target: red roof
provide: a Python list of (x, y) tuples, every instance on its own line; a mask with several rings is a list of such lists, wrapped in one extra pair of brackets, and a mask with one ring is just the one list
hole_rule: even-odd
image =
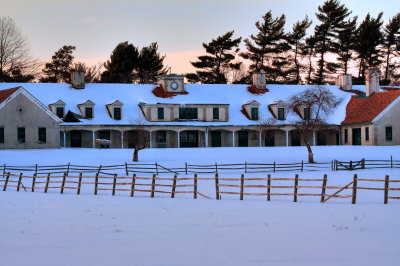
[(346, 107), (346, 115), (345, 119), (341, 124), (357, 123), (370, 122), (375, 118), (387, 107), (398, 97), (400, 96), (400, 90), (395, 90), (391, 91), (374, 93), (369, 97), (361, 97), (356, 95), (352, 97), (350, 101)]
[(4, 90), (0, 90), (0, 104), (4, 101), (15, 92), (21, 87), (14, 87), (16, 88), (12, 88)]

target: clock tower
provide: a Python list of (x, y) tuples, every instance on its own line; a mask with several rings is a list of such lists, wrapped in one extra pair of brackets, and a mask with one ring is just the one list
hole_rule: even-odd
[(170, 74), (166, 75), (163, 75), (158, 77), (159, 79), (158, 83), (163, 87), (165, 92), (174, 93), (183, 93), (185, 92), (184, 87), (184, 75)]

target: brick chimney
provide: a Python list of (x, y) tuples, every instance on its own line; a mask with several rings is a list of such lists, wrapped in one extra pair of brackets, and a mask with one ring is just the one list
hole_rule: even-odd
[(370, 67), (365, 71), (366, 89), (366, 96), (368, 97), (372, 95), (374, 93), (379, 92), (380, 85), (379, 87), (380, 70), (376, 67)]
[(73, 88), (78, 89), (84, 89), (85, 87), (85, 73), (84, 71), (80, 71), (76, 70), (71, 72), (71, 84)]
[(259, 72), (254, 72), (252, 76), (253, 82), (253, 86), (254, 86), (258, 89), (266, 89), (266, 77), (265, 73)]
[(348, 74), (339, 74), (337, 78), (335, 84), (339, 86), (344, 90), (352, 90), (352, 75)]

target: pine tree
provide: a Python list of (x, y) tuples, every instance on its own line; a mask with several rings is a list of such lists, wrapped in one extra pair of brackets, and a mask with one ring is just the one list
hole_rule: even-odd
[(307, 38), (306, 38), (304, 50), (303, 48), (302, 52), (302, 56), (306, 56), (307, 58), (307, 74), (306, 78), (307, 84), (313, 84), (314, 82), (312, 75), (314, 69), (313, 66), (313, 59), (315, 55), (315, 42), (316, 44), (315, 36), (312, 35)]
[(285, 62), (284, 58), (278, 54), (288, 51), (289, 47), (285, 39), (284, 27), (286, 20), (284, 14), (274, 19), (271, 10), (263, 16), (263, 20), (255, 23), (256, 28), (258, 29), (258, 33), (256, 35), (252, 35), (247, 39), (244, 40), (247, 50), (247, 52), (240, 53), (242, 57), (251, 61), (250, 71), (257, 72), (262, 71), (266, 72), (267, 81), (276, 81), (280, 77), (284, 77), (283, 69), (276, 68), (283, 65), (286, 66), (288, 62)]
[(291, 47), (291, 49), (293, 56), (293, 65), (289, 72), (293, 77), (289, 83), (297, 84), (301, 84), (301, 70), (303, 66), (300, 61), (300, 55), (305, 54), (304, 50), (307, 47), (304, 40), (306, 33), (307, 29), (309, 28), (312, 23), (313, 22), (306, 17), (304, 20), (297, 22), (293, 25), (292, 31), (287, 35), (287, 41)]
[(350, 14), (349, 10), (345, 6), (340, 4), (337, 0), (329, 0), (325, 1), (323, 5), (318, 7), (319, 13), (316, 13), (316, 17), (321, 23), (315, 27), (315, 45), (316, 53), (319, 54), (318, 68), (317, 72), (315, 76), (315, 81), (319, 84), (324, 84), (326, 77), (326, 72), (332, 72), (336, 70), (337, 64), (327, 61), (325, 57), (327, 53), (332, 52), (334, 44), (335, 38), (335, 31), (342, 28), (345, 20)]
[(118, 44), (111, 54), (110, 59), (104, 64), (105, 70), (101, 75), (101, 82), (108, 83), (132, 83), (134, 78), (133, 71), (138, 68), (139, 63), (138, 61), (139, 57), (139, 53), (138, 48), (131, 44), (126, 41)]
[(358, 33), (356, 37), (355, 50), (357, 53), (357, 58), (359, 61), (359, 70), (358, 77), (359, 81), (363, 80), (365, 76), (365, 70), (369, 67), (374, 67), (378, 66), (382, 62), (380, 58), (380, 46), (383, 42), (383, 34), (381, 30), (382, 24), (382, 17), (383, 13), (379, 13), (377, 18), (372, 18), (369, 13), (359, 26), (357, 31)]
[(353, 58), (353, 52), (355, 44), (356, 37), (357, 31), (357, 17), (353, 17), (355, 18), (350, 19), (343, 24), (343, 27), (337, 30), (337, 41), (334, 45), (334, 51), (338, 55), (337, 59), (340, 63), (340, 67), (346, 75), (347, 74), (349, 61)]
[(51, 62), (45, 64), (45, 68), (41, 71), (46, 75), (40, 79), (40, 82), (51, 82), (56, 83), (61, 82), (70, 83), (70, 70), (74, 58), (72, 54), (75, 49), (75, 46), (66, 45), (61, 48), (57, 51), (55, 53), (52, 57)]
[(166, 56), (161, 56), (158, 50), (158, 45), (156, 42), (149, 44), (151, 45), (142, 48), (139, 54), (138, 59), (138, 66), (136, 72), (136, 81), (141, 84), (152, 83), (156, 81), (156, 76), (162, 75), (166, 73), (166, 69), (164, 67), (163, 62)]
[(385, 61), (386, 66), (385, 69), (385, 74), (384, 78), (386, 82), (389, 82), (391, 72), (391, 68), (394, 66), (390, 64), (390, 60), (392, 55), (397, 51), (398, 52), (400, 48), (400, 13), (398, 13), (390, 19), (387, 25), (385, 25), (384, 30), (384, 35), (385, 59), (386, 63)]
[(240, 69), (241, 63), (233, 63), (237, 52), (239, 51), (238, 47), (241, 41), (241, 37), (234, 39), (232, 38), (235, 31), (230, 31), (221, 36), (220, 36), (208, 43), (203, 43), (203, 47), (206, 49), (207, 55), (198, 56), (198, 61), (190, 63), (197, 69), (196, 73), (190, 73), (186, 75), (189, 82), (195, 82), (217, 84), (226, 84), (227, 80), (226, 73), (230, 71), (230, 69)]

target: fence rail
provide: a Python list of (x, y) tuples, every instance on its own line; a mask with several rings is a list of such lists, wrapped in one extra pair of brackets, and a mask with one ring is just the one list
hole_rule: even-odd
[[(273, 178), (270, 173), (265, 177), (247, 177), (243, 174), (239, 177), (219, 177), (219, 173), (211, 177), (198, 177), (197, 173), (190, 177), (178, 177), (176, 174), (170, 177), (160, 177), (154, 174), (150, 177), (146, 177), (133, 174), (129, 176), (119, 176), (115, 174), (111, 176), (103, 176), (98, 173), (94, 175), (85, 175), (81, 173), (77, 175), (69, 175), (65, 172), (62, 174), (30, 175), (6, 173), (0, 176), (0, 187), (3, 191), (12, 190), (29, 192), (42, 191), (46, 193), (55, 191), (62, 194), (67, 190), (75, 190), (78, 196), (81, 192), (83, 185), (86, 192), (91, 186), (94, 196), (101, 192), (110, 192), (113, 197), (118, 192), (122, 193), (126, 192), (131, 197), (140, 192), (153, 198), (157, 194), (168, 194), (172, 199), (178, 194), (191, 194), (195, 200), (198, 195), (204, 198), (211, 199), (212, 197), (198, 191), (198, 181), (208, 182), (207, 188), (215, 186), (215, 199), (221, 200), (223, 195), (237, 195), (240, 201), (249, 196), (262, 196), (269, 202), (273, 197), (284, 196), (293, 197), (293, 202), (297, 202), (299, 197), (318, 197), (323, 204), (332, 198), (351, 198), (352, 204), (356, 204), (357, 190), (369, 190), (382, 192), (383, 201), (386, 205), (389, 199), (400, 199), (400, 192), (397, 197), (392, 193), (400, 191), (400, 187), (391, 187), (391, 182), (400, 184), (400, 180), (391, 180), (387, 174), (383, 179), (374, 179), (360, 178), (355, 174), (351, 182), (344, 186), (328, 185), (328, 177), (325, 173), (321, 179), (305, 178), (300, 178), (298, 174), (288, 178), (277, 177)], [(369, 183), (383, 183), (383, 187), (369, 187)], [(346, 190), (351, 190), (351, 194), (341, 194)]]

